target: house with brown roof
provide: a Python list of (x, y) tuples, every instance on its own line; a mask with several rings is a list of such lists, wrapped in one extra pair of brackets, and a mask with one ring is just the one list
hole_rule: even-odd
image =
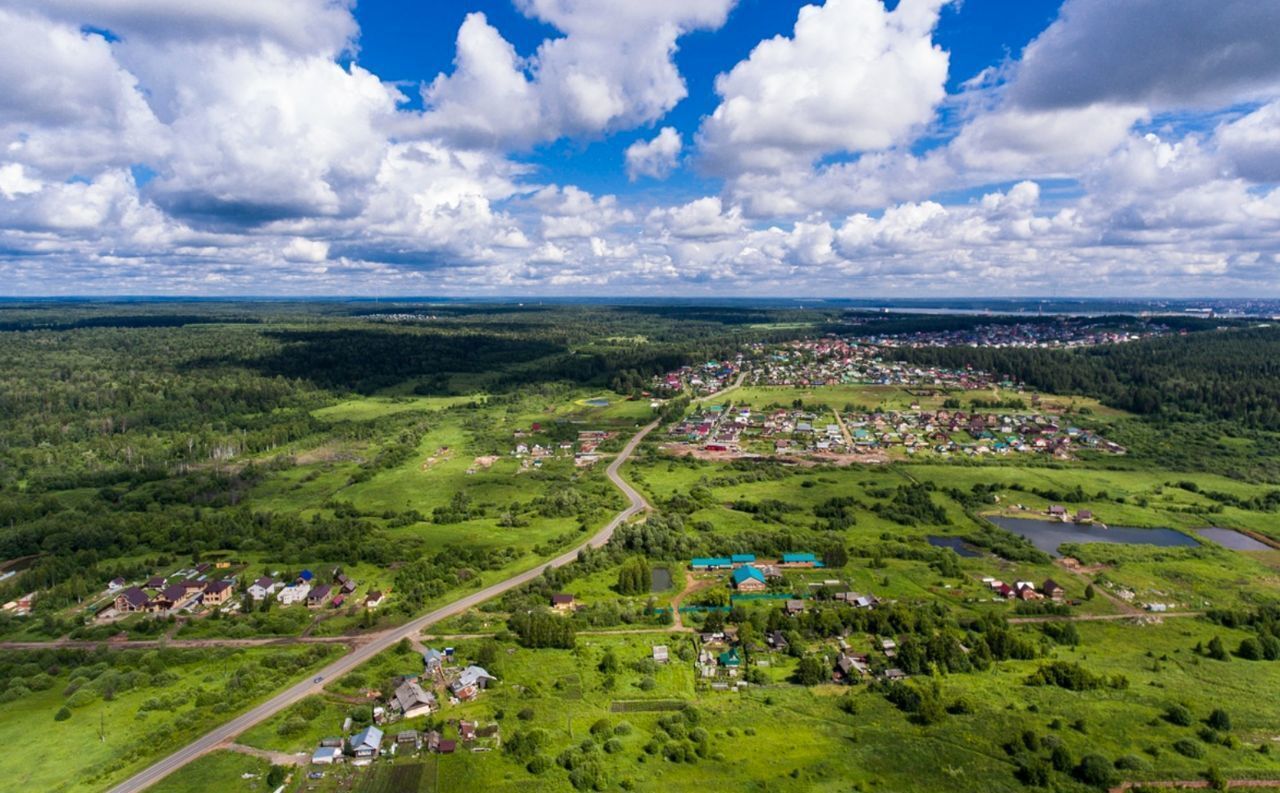
[(149, 600), (146, 594), (139, 587), (129, 587), (117, 595), (115, 599), (115, 608), (118, 613), (132, 613), (145, 611)]
[(328, 598), (332, 589), (327, 585), (323, 584), (311, 589), (307, 596), (306, 601), (308, 608), (319, 608)]
[(551, 595), (550, 600), (550, 604), (553, 609), (560, 612), (569, 612), (574, 610), (575, 604), (575, 599), (572, 594), (562, 593), (556, 593)]
[(1057, 583), (1052, 579), (1046, 579), (1041, 588), (1042, 593), (1047, 597), (1055, 601), (1062, 601), (1065, 597), (1065, 590)]
[(202, 603), (207, 606), (217, 606), (227, 601), (232, 593), (232, 586), (231, 582), (225, 581), (217, 581), (208, 584), (205, 588), (202, 598)]

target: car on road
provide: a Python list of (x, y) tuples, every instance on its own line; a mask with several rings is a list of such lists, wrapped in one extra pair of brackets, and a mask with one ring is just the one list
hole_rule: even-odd
[(313, 683), (317, 684), (322, 682), (324, 678), (322, 677), (324, 676), (317, 676), (313, 679)]

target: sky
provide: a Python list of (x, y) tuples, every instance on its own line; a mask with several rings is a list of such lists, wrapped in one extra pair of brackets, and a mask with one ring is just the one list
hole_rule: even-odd
[(0, 0), (0, 278), (0, 295), (331, 296), (776, 296), (833, 297), (1059, 296), (1280, 297), (1280, 4), (1272, 0), (482, 0), (219, 0)]

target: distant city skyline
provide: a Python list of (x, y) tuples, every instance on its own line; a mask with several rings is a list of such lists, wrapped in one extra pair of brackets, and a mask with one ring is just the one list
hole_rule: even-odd
[(1015, 298), (1280, 298), (1280, 6), (1272, 0), (963, 0), (646, 0), (473, 0), (409, 4), (311, 0), (224, 0), (218, 3), (0, 0), (0, 211), (0, 295), (316, 296), (633, 297)]

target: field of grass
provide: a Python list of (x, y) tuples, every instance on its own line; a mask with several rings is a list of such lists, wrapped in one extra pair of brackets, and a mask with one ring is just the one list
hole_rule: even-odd
[(250, 793), (259, 793), (266, 790), (265, 778), (271, 766), (267, 761), (241, 753), (225, 750), (220, 750), (200, 757), (149, 788), (150, 793)]
[[(25, 745), (37, 734), (41, 741), (41, 761), (32, 763), (30, 754), (9, 751), (0, 760), (0, 777), (16, 789), (55, 791), (92, 791), (109, 786), (250, 706), (296, 676), (332, 657), (338, 648), (322, 647), (262, 650), (152, 651), (121, 651), (111, 668), (106, 663), (50, 664), (50, 687), (30, 691), (5, 705), (5, 718), (0, 720), (0, 739), (12, 746)], [(65, 704), (70, 717), (59, 720), (54, 717)], [(207, 771), (210, 778), (221, 775), (225, 765)]]

